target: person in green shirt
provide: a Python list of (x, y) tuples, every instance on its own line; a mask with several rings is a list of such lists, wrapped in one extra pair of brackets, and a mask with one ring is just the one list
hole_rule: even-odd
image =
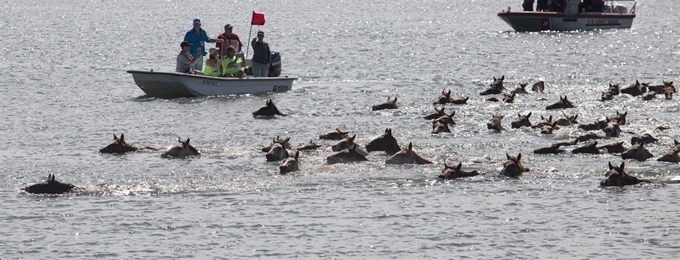
[(223, 60), (218, 57), (219, 52), (218, 50), (214, 48), (210, 48), (209, 51), (209, 57), (206, 61), (206, 65), (203, 72), (205, 76), (216, 76), (214, 77), (220, 76), (220, 70)]
[(226, 54), (222, 63), (222, 72), (221, 77), (235, 77), (242, 78), (244, 74), (242, 70), (241, 70), (244, 65), (244, 60), (240, 57), (235, 55), (235, 48), (232, 46), (228, 46), (226, 52)]

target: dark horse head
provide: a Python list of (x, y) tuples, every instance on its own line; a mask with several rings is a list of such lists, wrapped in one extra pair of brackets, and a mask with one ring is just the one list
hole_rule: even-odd
[(560, 100), (557, 102), (553, 104), (546, 107), (547, 110), (558, 109), (571, 108), (575, 107), (574, 106), (572, 102), (568, 100), (567, 96), (565, 95), (563, 99), (560, 95)]
[(529, 118), (531, 117), (532, 113), (533, 112), (530, 112), (526, 115), (520, 115), (522, 114), (518, 113), (518, 119), (515, 121), (511, 122), (512, 129), (513, 128), (519, 128), (523, 126), (526, 127), (531, 127), (531, 124)]
[(455, 167), (451, 166), (448, 166), (445, 162), (444, 166), (446, 167), (442, 170), (442, 174), (439, 175), (438, 178), (445, 179), (453, 179), (465, 177), (470, 177), (479, 175), (480, 174), (476, 171), (467, 172), (461, 170), (462, 166), (462, 163), (460, 163), (456, 166)]
[(285, 174), (289, 172), (298, 171), (300, 163), (299, 158), (299, 151), (297, 151), (294, 157), (288, 157), (282, 161), (279, 167), (280, 171), (280, 174)]
[(622, 153), (622, 158), (625, 159), (634, 159), (640, 161), (644, 161), (654, 156), (653, 155), (652, 153), (647, 150), (643, 143), (636, 143), (638, 144), (634, 144), (631, 148)]
[(67, 183), (63, 183), (56, 181), (54, 175), (50, 174), (47, 179), (47, 183), (42, 183), (36, 184), (23, 188), (27, 193), (38, 194), (61, 194), (71, 192), (75, 187), (74, 185)]
[(198, 150), (191, 145), (190, 144), (190, 138), (187, 138), (186, 141), (181, 141), (181, 138), (177, 138), (179, 143), (161, 155), (162, 157), (167, 158), (175, 158), (191, 156), (198, 155), (200, 154)]
[(493, 77), (493, 82), (488, 89), (480, 93), (480, 95), (488, 95), (499, 94), (503, 92), (504, 88), (503, 84), (504, 78), (504, 74), (503, 76), (499, 78)]
[(413, 151), (412, 147), (412, 143), (409, 143), (408, 148), (403, 148), (399, 151), (386, 160), (386, 164), (433, 164), (430, 160), (423, 158)]
[(271, 148), (267, 153), (265, 156), (267, 161), (279, 161), (289, 157), (289, 154), (287, 149), (288, 141), (291, 138), (286, 138), (288, 139), (285, 139), (284, 143), (277, 143), (273, 144)]
[(338, 128), (336, 128), (335, 131), (320, 135), (319, 137), (320, 139), (333, 140), (340, 140), (346, 137), (348, 133), (349, 132), (344, 132), (342, 131)]
[(264, 116), (269, 117), (277, 115), (286, 116), (285, 114), (281, 113), (277, 106), (276, 106), (272, 100), (273, 99), (269, 99), (268, 101), (267, 99), (265, 106), (264, 106), (253, 112), (253, 116)]
[(368, 152), (377, 151), (385, 151), (388, 155), (392, 155), (401, 150), (399, 146), (395, 137), (394, 137), (390, 128), (386, 128), (384, 134), (369, 142), (365, 147)]
[(520, 153), (516, 156), (510, 156), (510, 155), (506, 153), (507, 161), (503, 164), (503, 168), (500, 174), (503, 175), (510, 177), (518, 177), (524, 172), (528, 171), (528, 170), (523, 164), (521, 161), (521, 153)]
[(105, 153), (120, 154), (128, 152), (134, 152), (138, 150), (139, 149), (129, 144), (125, 141), (124, 136), (122, 133), (119, 139), (114, 133), (113, 135), (114, 139), (110, 144), (105, 147), (100, 149), (99, 152), (101, 153)]
[(628, 175), (624, 168), (626, 163), (623, 161), (619, 167), (613, 166), (609, 161), (609, 171), (605, 174), (605, 179), (600, 182), (600, 186), (617, 186), (622, 187), (628, 185), (634, 185), (643, 182), (649, 182), (651, 181), (641, 179)]
[(357, 146), (355, 145), (348, 148), (338, 152), (331, 155), (326, 158), (328, 164), (344, 163), (348, 163), (362, 161), (369, 161), (366, 157), (357, 151)]
[(373, 105), (372, 108), (373, 111), (387, 109), (397, 109), (398, 107), (396, 101), (397, 103), (397, 97), (396, 97), (393, 99), (392, 100), (388, 97), (387, 101), (383, 103), (377, 105)]

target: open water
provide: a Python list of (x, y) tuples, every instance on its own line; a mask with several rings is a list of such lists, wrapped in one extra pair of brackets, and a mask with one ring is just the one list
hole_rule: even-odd
[[(609, 83), (680, 81), (680, 23), (675, 0), (641, 0), (632, 29), (582, 32), (515, 33), (495, 15), (509, 6), (519, 11), (519, 0), (437, 0), (231, 1), (54, 1), (27, 2), (7, 0), (0, 3), (0, 121), (0, 259), (184, 259), (188, 258), (417, 259), (676, 259), (680, 254), (680, 185), (652, 185), (617, 188), (598, 187), (609, 163), (620, 164), (620, 155), (574, 155), (568, 152), (558, 155), (533, 155), (532, 150), (585, 133), (574, 127), (564, 127), (547, 136), (530, 129), (509, 129), (517, 113), (533, 112), (533, 124), (542, 116), (561, 116), (562, 112), (543, 109), (564, 94), (578, 106), (563, 112), (577, 115), (583, 124), (627, 110), (628, 122), (621, 137), (601, 142), (623, 140), (628, 147), (633, 133), (650, 133), (661, 141), (648, 147), (656, 157), (645, 162), (625, 161), (629, 174), (658, 181), (677, 177), (679, 165), (655, 161), (679, 138), (680, 108), (677, 99), (647, 101), (624, 95), (606, 103), (598, 100)], [(299, 77), (291, 92), (261, 95), (167, 99), (146, 98), (126, 69), (172, 71), (182, 37), (196, 15), (213, 38), (229, 22), (247, 43), (251, 11), (264, 12), (267, 22), (262, 28), (272, 49), (282, 53), (284, 74)], [(338, 127), (357, 135), (357, 142), (363, 145), (390, 127), (402, 147), (411, 142), (419, 154), (436, 162), (432, 165), (386, 166), (384, 153), (370, 153), (368, 163), (325, 165), (331, 142), (317, 137)], [(97, 150), (110, 142), (113, 134), (122, 134), (136, 146), (167, 147), (186, 137), (204, 154), (198, 158), (168, 160), (155, 153), (135, 153), (117, 156), (97, 154)], [(319, 151), (302, 153), (302, 171), (280, 176), (277, 163), (267, 162), (259, 149), (276, 136), (290, 137), (294, 147), (314, 139), (324, 145)], [(447, 106), (458, 123), (451, 134), (431, 135), (431, 122), (421, 118), (432, 111), (432, 101), (446, 88), (456, 96), (471, 96), (466, 106)], [(488, 103), (478, 94), (502, 74), (510, 91), (521, 82), (546, 81), (546, 94), (518, 95), (514, 104)], [(48, 174), (83, 188), (81, 192), (63, 196), (31, 196), (19, 189), (45, 180)], [(531, 171), (514, 180), (497, 175), (507, 153), (520, 154)], [(452, 181), (437, 180), (444, 164), (458, 164), (486, 175)], [(271, 98), (288, 117), (255, 120), (250, 114)], [(484, 126), (493, 114), (503, 114), (506, 131), (492, 134)], [(397, 95), (399, 110), (374, 112), (369, 107)], [(473, 159), (487, 156), (489, 162), (473, 163)]]

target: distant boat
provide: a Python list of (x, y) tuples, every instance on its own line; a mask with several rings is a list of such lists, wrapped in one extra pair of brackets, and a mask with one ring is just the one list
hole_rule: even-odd
[[(636, 0), (605, 1), (605, 7), (603, 12), (579, 12), (578, 4), (580, 0), (567, 0), (567, 5), (564, 12), (551, 12), (527, 11), (513, 12), (509, 6), (508, 9), (498, 13), (498, 16), (516, 31), (544, 31), (548, 30), (557, 31), (590, 30), (597, 29), (631, 28), (635, 14)], [(618, 4), (621, 2), (632, 2), (632, 7), (629, 8)]]
[(298, 79), (291, 77), (255, 77), (233, 78), (217, 77), (171, 72), (160, 72), (129, 70), (128, 73), (132, 74), (135, 82), (148, 96), (155, 97), (163, 97), (167, 98), (180, 97), (212, 96), (242, 94), (252, 94), (259, 93), (288, 91), (292, 89), (293, 81)]

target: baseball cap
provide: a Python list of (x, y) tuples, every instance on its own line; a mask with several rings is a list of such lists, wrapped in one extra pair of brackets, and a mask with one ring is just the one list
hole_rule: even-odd
[(197, 16), (193, 21), (194, 24), (201, 24), (201, 22), (199, 18)]
[(260, 30), (257, 32), (258, 37), (259, 36), (264, 36), (264, 32)]
[(186, 46), (191, 46), (192, 44), (188, 42), (184, 41), (179, 45), (182, 47), (182, 48)]

